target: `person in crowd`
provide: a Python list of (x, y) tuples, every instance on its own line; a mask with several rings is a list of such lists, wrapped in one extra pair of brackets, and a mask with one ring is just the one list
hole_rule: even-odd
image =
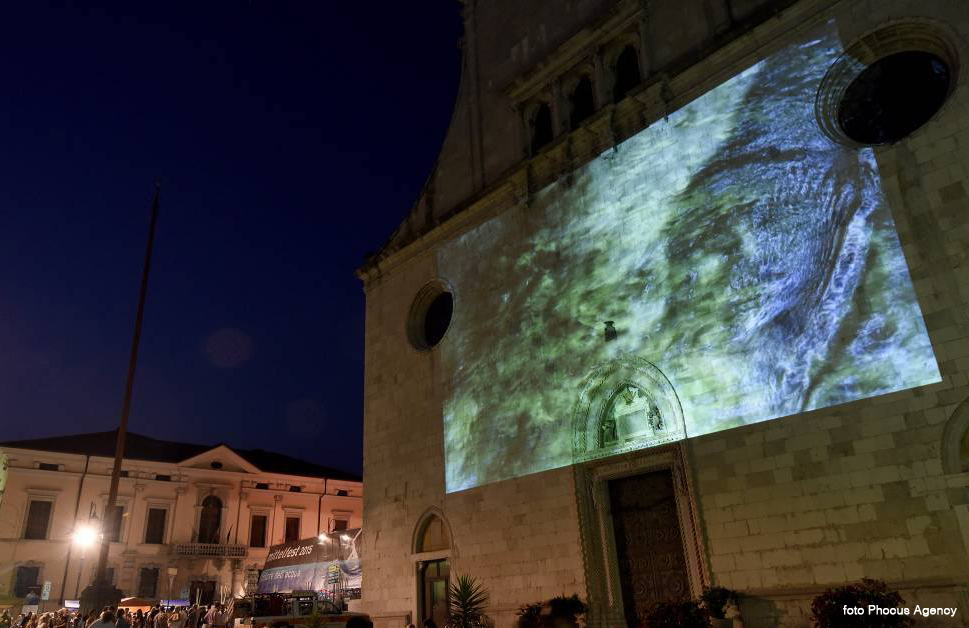
[(158, 611), (154, 618), (154, 628), (168, 628), (168, 615), (164, 607), (159, 607)]
[(211, 604), (209, 608), (204, 617), (203, 624), (203, 628), (216, 628), (218, 619), (218, 610), (216, 604)]
[(12, 619), (7, 609), (4, 609), (0, 614), (0, 628), (11, 628), (12, 623)]
[(431, 618), (430, 617), (426, 619), (425, 619), (423, 623), (423, 628), (437, 628), (436, 622)]
[(180, 607), (175, 607), (168, 618), (168, 624), (169, 628), (184, 628), (186, 620), (186, 616)]
[(115, 620), (114, 614), (106, 609), (101, 612), (99, 617), (91, 624), (91, 628), (114, 628)]
[(186, 615), (185, 628), (197, 628), (197, 620), (198, 616), (197, 612), (197, 608), (194, 604), (187, 609)]
[(119, 608), (115, 615), (115, 628), (131, 628), (126, 612), (122, 609)]

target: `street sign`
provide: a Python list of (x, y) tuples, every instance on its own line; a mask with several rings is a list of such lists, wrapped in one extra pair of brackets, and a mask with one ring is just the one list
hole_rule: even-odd
[(341, 570), (339, 564), (334, 563), (329, 565), (326, 572), (326, 583), (327, 585), (340, 583), (339, 582), (341, 574)]
[(42, 590), (41, 599), (47, 601), (50, 597), (51, 585), (51, 581), (45, 581)]

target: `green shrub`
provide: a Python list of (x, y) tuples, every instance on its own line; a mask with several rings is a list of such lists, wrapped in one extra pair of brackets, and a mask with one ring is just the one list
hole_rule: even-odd
[(489, 600), (489, 595), (477, 579), (467, 575), (460, 575), (449, 585), (450, 605), (450, 615), (445, 628), (482, 628), (488, 626), (490, 622), (484, 614)]
[(708, 613), (696, 601), (668, 601), (655, 604), (647, 613), (645, 624), (645, 628), (709, 628), (710, 624)]
[(736, 603), (738, 599), (737, 593), (727, 588), (716, 586), (718, 587), (706, 587), (703, 592), (700, 598), (705, 608), (713, 618), (721, 619), (725, 619), (725, 608), (731, 602)]

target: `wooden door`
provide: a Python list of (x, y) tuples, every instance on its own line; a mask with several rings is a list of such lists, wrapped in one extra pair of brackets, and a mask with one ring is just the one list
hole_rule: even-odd
[(644, 625), (645, 613), (654, 602), (666, 600), (682, 600), (690, 597), (687, 569), (675, 499), (672, 474), (669, 469), (611, 481), (609, 485), (610, 500), (625, 615), (630, 628), (638, 628)]

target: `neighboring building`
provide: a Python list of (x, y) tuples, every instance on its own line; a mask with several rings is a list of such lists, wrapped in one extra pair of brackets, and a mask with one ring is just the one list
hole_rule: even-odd
[[(225, 445), (206, 446), (159, 440), (128, 432), (107, 569), (110, 580), (127, 595), (159, 599), (217, 600), (224, 595), (238, 595), (254, 584), (271, 545), (332, 531), (361, 527), (362, 482), (358, 476), (268, 451), (233, 449)], [(49, 607), (63, 599), (74, 599), (92, 580), (98, 553), (97, 543), (86, 548), (72, 542), (74, 531), (101, 524), (107, 503), (116, 431), (2, 443), (0, 449), (7, 459), (6, 486), (0, 511), (0, 597), (22, 597), (29, 589), (51, 583)]]
[(812, 598), (826, 588), (867, 577), (884, 580), (913, 605), (958, 607), (961, 625), (969, 606), (969, 94), (966, 78), (969, 2), (948, 0), (464, 0), (463, 73), (454, 113), (438, 160), (410, 214), (379, 252), (358, 271), (367, 294), (364, 471), (366, 482), (362, 606), (382, 628), (444, 615), (446, 582), (456, 574), (477, 575), (491, 594), (490, 612), (500, 628), (511, 626), (518, 606), (575, 592), (588, 601), (591, 628), (634, 626), (653, 601), (696, 596), (709, 584), (741, 590), (746, 626), (807, 626)]

